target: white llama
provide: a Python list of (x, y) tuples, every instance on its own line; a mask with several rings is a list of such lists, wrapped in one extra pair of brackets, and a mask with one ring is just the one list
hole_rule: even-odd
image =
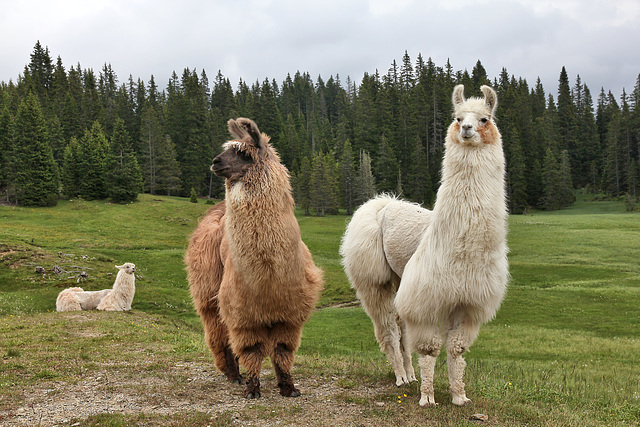
[(465, 365), (462, 355), (473, 343), (481, 325), (494, 317), (503, 299), (509, 279), (506, 242), (507, 218), (504, 177), (505, 169), (501, 137), (494, 121), (497, 99), (495, 91), (487, 86), (482, 86), (483, 98), (464, 99), (462, 84), (453, 91), (454, 119), (447, 132), (442, 170), (442, 179), (433, 212), (389, 197), (378, 197), (364, 204), (354, 215), (344, 235), (341, 248), (345, 270), (374, 326), (377, 340), (394, 368), (397, 386), (415, 380), (410, 351), (418, 351), (422, 383), (420, 406), (434, 406), (433, 377), (436, 359), (445, 340), (451, 393), (454, 405), (465, 405), (471, 402), (466, 396), (463, 380)]
[(85, 291), (81, 288), (77, 287), (69, 288), (62, 291), (58, 296), (56, 302), (56, 310), (60, 312), (65, 311), (73, 311), (90, 310), (95, 309), (109, 311), (127, 311), (131, 309), (131, 305), (135, 292), (135, 265), (132, 263), (127, 263), (115, 267), (120, 270), (117, 275), (112, 289), (106, 289), (98, 291)]

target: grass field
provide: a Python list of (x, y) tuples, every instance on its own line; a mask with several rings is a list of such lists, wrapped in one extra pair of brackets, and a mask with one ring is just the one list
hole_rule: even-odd
[[(505, 300), (495, 320), (484, 327), (467, 356), (466, 391), (475, 404), (461, 409), (451, 405), (444, 359), (437, 364), (435, 385), (438, 408), (420, 409), (418, 385), (395, 388), (391, 368), (377, 348), (370, 321), (357, 304), (339, 262), (338, 247), (348, 216), (332, 216), (324, 218), (298, 216), (304, 240), (325, 272), (326, 285), (316, 313), (305, 328), (294, 374), (304, 397), (292, 400), (278, 397), (269, 361), (264, 363), (263, 399), (245, 402), (238, 388), (226, 383), (212, 365), (188, 291), (182, 259), (189, 235), (208, 206), (185, 199), (143, 195), (137, 203), (126, 205), (107, 204), (102, 201), (62, 201), (55, 208), (0, 207), (0, 425), (230, 425), (237, 422), (250, 425), (335, 425), (469, 425), (472, 413), (488, 414), (489, 420), (482, 425), (550, 425), (567, 426), (639, 425), (640, 415), (640, 213), (627, 213), (622, 202), (590, 202), (583, 194), (571, 209), (510, 217), (509, 241), (512, 280)], [(77, 275), (84, 270), (88, 276), (81, 285), (86, 291), (111, 287), (116, 273), (115, 264), (135, 262), (138, 274), (133, 311), (126, 313), (55, 313), (55, 298), (62, 288), (77, 286)], [(45, 275), (34, 272), (39, 265), (45, 269)], [(63, 270), (59, 275), (53, 271), (54, 265)]]

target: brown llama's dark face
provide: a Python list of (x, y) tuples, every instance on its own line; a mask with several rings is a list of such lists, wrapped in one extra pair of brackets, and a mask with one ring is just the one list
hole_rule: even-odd
[(237, 141), (231, 141), (225, 144), (225, 150), (213, 159), (213, 163), (211, 169), (216, 175), (227, 179), (231, 181), (238, 181), (243, 178), (247, 171), (255, 162), (251, 154), (243, 150), (243, 144)]

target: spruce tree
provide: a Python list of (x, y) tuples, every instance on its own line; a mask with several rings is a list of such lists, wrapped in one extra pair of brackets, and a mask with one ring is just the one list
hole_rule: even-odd
[(157, 191), (170, 196), (179, 194), (182, 187), (180, 164), (177, 160), (177, 156), (175, 146), (167, 134), (160, 141), (157, 152), (157, 156), (155, 160), (156, 171), (155, 175)]
[[(569, 81), (565, 67), (563, 67), (559, 78), (559, 82), (557, 104), (557, 121), (560, 139), (558, 147), (561, 151), (567, 149), (570, 156), (571, 164), (572, 169), (577, 172), (581, 167), (576, 148), (577, 138), (577, 122), (576, 109), (571, 92)], [(575, 182), (580, 182), (577, 178)]]
[(57, 165), (53, 157), (53, 153), (46, 128), (46, 123), (35, 95), (29, 94), (19, 105), (15, 121), (15, 143), (11, 168), (17, 201), (24, 206), (53, 206), (57, 205), (59, 180)]
[(316, 216), (325, 216), (330, 197), (330, 190), (326, 180), (329, 175), (329, 171), (326, 170), (325, 156), (322, 152), (318, 152), (312, 159), (312, 167), (309, 187), (310, 185), (310, 203), (312, 208), (315, 209)]
[(623, 193), (624, 179), (623, 163), (624, 155), (624, 150), (620, 142), (620, 112), (614, 114), (605, 137), (604, 168), (602, 176), (602, 188), (606, 193), (618, 197)]
[(508, 195), (509, 207), (511, 213), (522, 213), (526, 212), (527, 206), (527, 187), (525, 179), (525, 167), (523, 154), (520, 142), (519, 135), (514, 131), (511, 136), (511, 140), (508, 145), (509, 149), (504, 151), (508, 151), (507, 162), (507, 175)]
[(375, 179), (372, 173), (371, 164), (371, 159), (369, 155), (366, 151), (360, 151), (360, 157), (358, 171), (356, 182), (355, 205), (358, 206), (364, 203), (374, 196), (376, 192), (376, 188)]
[(6, 189), (9, 183), (10, 174), (9, 161), (11, 160), (14, 146), (13, 135), (13, 119), (9, 110), (6, 106), (0, 107), (0, 189)]
[(560, 207), (565, 207), (570, 205), (575, 202), (576, 198), (572, 179), (571, 166), (568, 151), (564, 149), (560, 154), (560, 162), (559, 166), (560, 170), (560, 186), (559, 191)]
[(562, 193), (561, 186), (561, 175), (560, 166), (558, 162), (557, 157), (550, 147), (546, 150), (544, 159), (543, 180), (544, 191), (543, 196), (543, 208), (546, 210), (556, 210), (562, 208), (562, 202), (561, 197)]
[(310, 215), (311, 199), (311, 194), (310, 181), (312, 173), (312, 166), (310, 158), (306, 156), (302, 160), (300, 170), (296, 175), (294, 181), (294, 187), (296, 203), (299, 207), (303, 209), (305, 217)]
[(432, 200), (433, 196), (432, 188), (427, 159), (426, 152), (419, 138), (416, 137), (411, 157), (411, 161), (408, 173), (405, 180), (405, 195), (412, 201), (422, 204), (430, 204)]
[(158, 115), (154, 107), (150, 103), (144, 107), (142, 115), (139, 146), (141, 150), (142, 167), (144, 186), (144, 190), (152, 194), (156, 194), (158, 183), (158, 164), (163, 141), (164, 137), (162, 133), (162, 129), (158, 119)]
[(117, 119), (115, 124), (108, 155), (106, 161), (106, 175), (107, 193), (111, 200), (117, 203), (128, 203), (136, 201), (139, 193), (143, 190), (142, 174), (133, 150), (131, 140), (122, 119)]
[(61, 174), (62, 193), (69, 197), (74, 197), (80, 195), (80, 183), (82, 178), (79, 173), (78, 162), (80, 155), (80, 148), (78, 140), (73, 136), (65, 148), (63, 156), (63, 160)]
[(631, 162), (628, 177), (627, 188), (628, 188), (625, 202), (627, 211), (633, 211), (638, 200), (638, 188), (640, 184), (639, 179), (639, 173), (635, 158)]
[(52, 84), (54, 67), (48, 48), (49, 47), (43, 48), (39, 41), (37, 41), (33, 52), (30, 56), (31, 60), (29, 64), (29, 77), (32, 83), (31, 86), (32, 90), (39, 100), (42, 110), (49, 110), (49, 90)]
[(342, 194), (343, 206), (345, 207), (347, 216), (353, 213), (355, 206), (355, 193), (354, 195), (355, 188), (356, 172), (354, 166), (353, 152), (349, 140), (346, 140), (342, 148), (342, 153), (340, 159), (340, 174), (342, 186)]
[(105, 167), (105, 160), (108, 149), (108, 142), (100, 124), (96, 121), (90, 129), (86, 130), (84, 135), (79, 144), (79, 155), (77, 159), (78, 172), (81, 180), (79, 186), (79, 195), (88, 200), (97, 199), (102, 199), (107, 197), (107, 193)]
[(378, 189), (380, 192), (393, 193), (397, 185), (398, 163), (386, 137), (381, 135), (378, 156), (374, 168), (374, 173), (378, 185)]

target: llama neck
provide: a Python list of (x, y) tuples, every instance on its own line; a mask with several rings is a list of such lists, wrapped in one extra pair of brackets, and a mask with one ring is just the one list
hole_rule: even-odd
[(245, 277), (246, 282), (253, 286), (269, 282), (269, 277), (285, 277), (300, 268), (295, 255), (299, 253), (300, 231), (293, 210), (294, 204), (288, 180), (278, 183), (271, 183), (270, 189), (257, 195), (245, 194), (242, 198), (242, 204), (235, 201), (229, 202), (229, 192), (227, 196), (225, 233), (236, 272)]
[(128, 291), (135, 288), (135, 282), (133, 274), (129, 274), (122, 270), (118, 272), (113, 288), (114, 292), (123, 292)]
[[(475, 239), (477, 245), (484, 247), (500, 244), (506, 236), (505, 224), (507, 216), (504, 182), (504, 157), (501, 146), (497, 144), (486, 147), (465, 147), (449, 141), (447, 145), (443, 165), (442, 183), (438, 191), (432, 221), (434, 232), (444, 234), (464, 240)], [(448, 241), (456, 242), (455, 238)]]

